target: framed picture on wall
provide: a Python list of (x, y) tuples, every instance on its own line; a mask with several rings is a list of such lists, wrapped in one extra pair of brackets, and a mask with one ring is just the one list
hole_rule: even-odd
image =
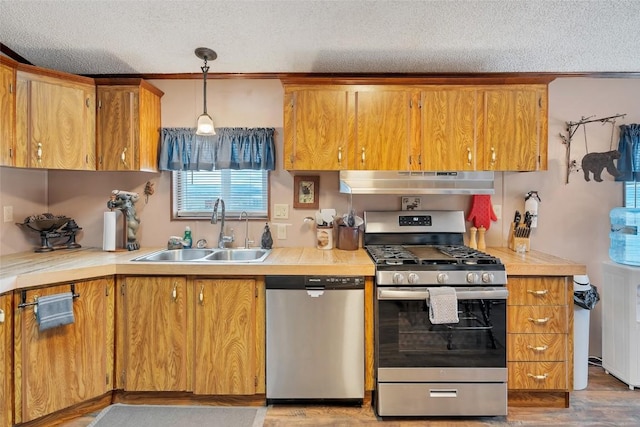
[(318, 209), (319, 205), (319, 176), (294, 176), (293, 208), (302, 209)]

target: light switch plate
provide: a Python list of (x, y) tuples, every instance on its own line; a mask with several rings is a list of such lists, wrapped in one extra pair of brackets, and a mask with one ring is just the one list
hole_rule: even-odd
[(403, 196), (402, 199), (402, 208), (400, 208), (404, 211), (409, 210), (420, 210), (421, 208), (421, 199), (420, 197), (412, 196)]
[(277, 239), (282, 240), (287, 239), (287, 229), (286, 225), (282, 224), (278, 224), (276, 225), (277, 229)]
[(276, 219), (288, 219), (289, 208), (289, 204), (274, 204), (274, 213), (273, 218)]
[(6, 222), (13, 222), (13, 206), (4, 206), (3, 211), (3, 221)]

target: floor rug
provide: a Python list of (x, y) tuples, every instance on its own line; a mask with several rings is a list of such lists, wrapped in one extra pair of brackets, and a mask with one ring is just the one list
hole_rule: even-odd
[(179, 406), (114, 404), (101, 411), (89, 427), (203, 427), (262, 427), (267, 407), (204, 406)]

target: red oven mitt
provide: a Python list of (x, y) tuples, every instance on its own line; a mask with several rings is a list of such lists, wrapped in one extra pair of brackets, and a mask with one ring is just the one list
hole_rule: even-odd
[(473, 221), (475, 227), (483, 227), (487, 230), (489, 229), (491, 221), (497, 221), (497, 218), (493, 210), (490, 195), (472, 195), (472, 207), (466, 221)]

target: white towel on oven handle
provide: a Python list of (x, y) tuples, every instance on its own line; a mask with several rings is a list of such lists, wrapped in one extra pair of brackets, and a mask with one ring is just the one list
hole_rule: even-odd
[(427, 288), (429, 295), (426, 302), (429, 308), (429, 319), (432, 324), (444, 324), (459, 323), (457, 298), (455, 289), (452, 287), (442, 286), (444, 287), (431, 287)]

